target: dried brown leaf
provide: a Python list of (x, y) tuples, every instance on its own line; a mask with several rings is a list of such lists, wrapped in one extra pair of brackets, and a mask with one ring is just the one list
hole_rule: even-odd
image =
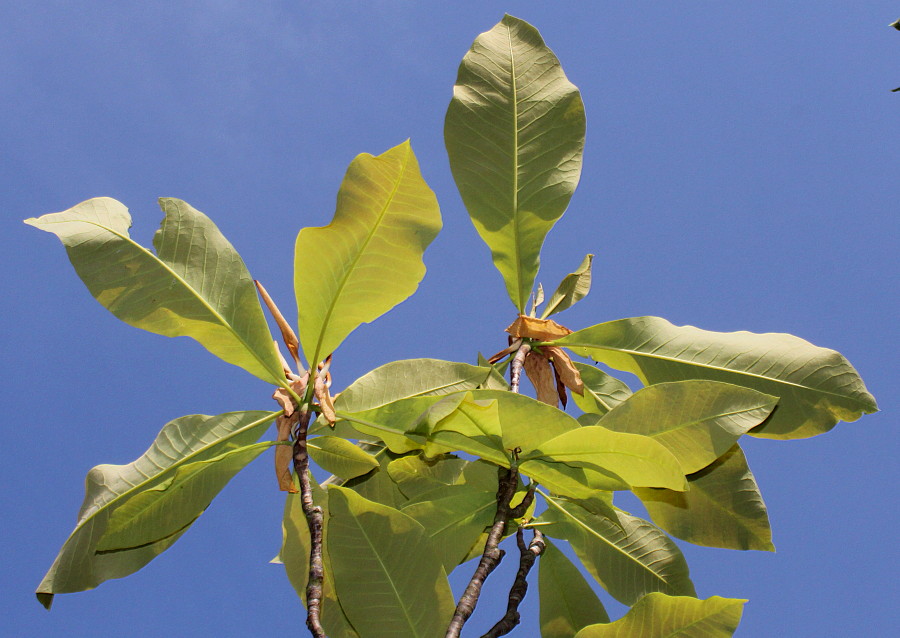
[[(280, 490), (292, 493), (297, 493), (298, 491), (294, 484), (291, 472), (291, 467), (293, 456), (293, 446), (289, 445), (277, 445), (275, 448), (275, 470)], [(280, 416), (276, 419), (277, 435), (277, 441), (290, 441), (292, 428), (298, 420), (299, 413), (295, 413), (292, 417)]]
[(540, 349), (551, 361), (558, 377), (564, 385), (574, 392), (583, 396), (584, 390), (584, 385), (580, 374), (566, 351), (557, 346), (544, 346)]
[(330, 426), (334, 427), (336, 420), (336, 416), (332, 398), (326, 383), (326, 379), (321, 375), (317, 375), (315, 381), (315, 395), (318, 400), (322, 415), (326, 418)]
[(558, 396), (556, 386), (556, 379), (548, 359), (542, 354), (532, 350), (527, 355), (524, 362), (524, 369), (529, 379), (535, 388), (538, 400), (549, 405), (558, 407)]
[[(272, 397), (282, 408), (285, 417), (291, 417), (295, 412), (298, 407), (289, 391), (284, 388), (277, 388), (273, 393)], [(290, 387), (297, 396), (303, 396), (306, 390), (308, 379), (308, 373), (305, 373), (301, 378), (291, 373), (289, 377), (291, 380)]]
[(563, 337), (571, 333), (572, 331), (552, 320), (546, 319), (540, 319), (523, 315), (519, 315), (517, 319), (505, 330), (514, 337), (535, 339), (541, 341), (552, 341)]
[(555, 381), (557, 394), (564, 410), (566, 409), (567, 405), (568, 397), (566, 387), (555, 368), (554, 369)]
[(259, 281), (254, 281), (263, 300), (276, 322), (282, 335), (283, 340), (286, 346), (293, 357), (299, 364), (299, 341), (297, 336), (264, 287)]

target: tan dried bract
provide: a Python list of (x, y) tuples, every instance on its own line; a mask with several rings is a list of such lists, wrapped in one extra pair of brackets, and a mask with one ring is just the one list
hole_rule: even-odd
[[(280, 490), (292, 493), (297, 493), (298, 491), (293, 482), (291, 471), (291, 467), (293, 456), (293, 446), (289, 445), (277, 445), (275, 448), (275, 470)], [(299, 413), (294, 412), (293, 416), (280, 416), (276, 419), (277, 435), (277, 439), (279, 442), (291, 440), (291, 433), (294, 426), (298, 421)]]
[(540, 319), (523, 315), (519, 315), (519, 317), (505, 330), (514, 337), (521, 338), (529, 338), (541, 341), (552, 341), (563, 337), (573, 332), (569, 329), (549, 319)]
[(538, 400), (549, 405), (558, 407), (558, 397), (556, 379), (551, 367), (550, 361), (542, 354), (533, 350), (528, 352), (524, 362), (524, 369), (529, 379), (535, 388)]
[(580, 374), (568, 354), (561, 347), (555, 346), (542, 346), (541, 350), (553, 364), (556, 375), (560, 382), (577, 394), (583, 395), (584, 391), (584, 385)]

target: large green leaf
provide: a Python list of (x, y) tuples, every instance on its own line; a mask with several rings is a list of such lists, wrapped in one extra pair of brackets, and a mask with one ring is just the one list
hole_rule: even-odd
[(397, 484), (400, 490), (410, 499), (414, 499), (435, 489), (463, 482), (463, 471), (470, 462), (452, 455), (443, 455), (430, 460), (422, 455), (411, 454), (390, 462), (387, 469), (389, 475)]
[(614, 431), (638, 434), (653, 438), (672, 452), (679, 461), (685, 474), (699, 471), (727, 452), (738, 439), (769, 416), (777, 403), (777, 398), (751, 389), (720, 382), (704, 380), (688, 380), (679, 382), (660, 383), (642, 389), (593, 423)]
[(359, 324), (371, 322), (407, 298), (415, 291), (425, 272), (422, 255), (441, 228), (440, 210), (434, 194), (422, 178), (417, 161), (408, 140), (378, 156), (360, 154), (351, 163), (340, 187), (334, 219), (327, 227), (301, 229), (296, 241), (294, 278), (298, 309), (301, 345), (311, 366), (333, 351)]
[(549, 539), (545, 539), (545, 550), (541, 556), (539, 565), (538, 586), (540, 601), (540, 624), (541, 638), (570, 638), (582, 628), (595, 623), (609, 623), (609, 618), (601, 602), (579, 570)]
[(665, 487), (676, 490), (686, 489), (685, 474), (677, 458), (663, 445), (647, 436), (617, 432), (596, 425), (571, 430), (541, 444), (538, 449), (523, 457), (523, 461), (538, 458), (580, 467), (591, 467), (611, 474), (609, 485), (597, 486), (605, 490), (628, 489), (632, 487)]
[(408, 503), (402, 507), (402, 512), (412, 517), (422, 525), (445, 569), (449, 573), (468, 556), (469, 552), (487, 526), (492, 524), (497, 506), (496, 492), (498, 483), (494, 480), (493, 489), (480, 489), (476, 486), (464, 484), (444, 486), (428, 492), (419, 500)]
[(757, 334), (746, 332), (721, 333), (706, 331), (690, 326), (675, 326), (662, 318), (640, 317), (619, 320), (596, 325), (576, 332), (554, 342), (618, 369), (634, 373), (646, 384), (693, 379), (709, 379), (749, 387), (779, 398), (778, 408), (765, 423), (751, 431), (751, 435), (767, 438), (791, 439), (808, 437), (828, 431), (840, 420), (854, 421), (863, 414), (877, 411), (876, 402), (851, 364), (838, 352), (818, 347), (791, 335), (775, 333)]
[(320, 467), (342, 479), (351, 479), (364, 474), (379, 466), (378, 460), (348, 440), (334, 436), (319, 436), (309, 439), (308, 444), (309, 455)]
[(681, 552), (672, 540), (650, 523), (621, 511), (617, 511), (618, 520), (614, 521), (598, 513), (589, 511), (568, 500), (545, 496), (549, 507), (538, 521), (550, 523), (540, 527), (549, 536), (567, 539), (591, 575), (615, 598), (626, 605), (631, 605), (647, 593), (658, 591), (674, 595), (695, 595), (694, 587), (690, 580), (688, 566)]
[(774, 551), (767, 511), (755, 479), (748, 466), (744, 455), (739, 445), (734, 445), (728, 452), (709, 466), (688, 476), (689, 490), (683, 493), (664, 489), (636, 489), (635, 493), (643, 502), (654, 523), (676, 537), (699, 545), (732, 549)]
[(581, 377), (584, 384), (584, 391), (583, 395), (572, 392), (572, 397), (579, 408), (587, 413), (604, 414), (612, 409), (630, 397), (632, 392), (626, 384), (592, 365), (577, 362), (573, 362)]
[(89, 471), (86, 480), (86, 494), (75, 528), (37, 589), (38, 599), (49, 609), (55, 594), (89, 590), (107, 580), (126, 576), (140, 569), (172, 544), (206, 508), (215, 495), (233, 475), (262, 451), (263, 447), (250, 446), (264, 433), (278, 413), (256, 412), (229, 413), (216, 416), (196, 415), (182, 417), (165, 425), (152, 445), (141, 457), (128, 465), (100, 465)]
[(351, 490), (333, 486), (329, 488), (329, 507), (328, 542), (335, 587), (349, 620), (362, 636), (377, 638), (392, 636), (431, 638), (442, 634), (453, 613), (455, 605), (445, 572), (422, 526), (409, 516), (393, 508), (367, 500)]
[(669, 596), (659, 593), (652, 593), (643, 598), (622, 618), (611, 624), (597, 624), (586, 627), (577, 633), (574, 638), (729, 638), (733, 635), (740, 621), (745, 600), (721, 598), (716, 596), (703, 600), (681, 596)]
[(575, 272), (566, 275), (547, 303), (541, 316), (545, 318), (567, 309), (585, 297), (590, 291), (592, 277), (591, 266), (594, 255), (588, 254)]
[(539, 267), (540, 249), (549, 230), (563, 214), (580, 177), (585, 128), (584, 108), (577, 88), (568, 81), (555, 55), (544, 43), (538, 31), (528, 23), (508, 15), (491, 30), (478, 36), (462, 61), (445, 121), (445, 141), (454, 178), (476, 229), (491, 249), (495, 265), (503, 276), (509, 296), (519, 311), (523, 314)]
[[(283, 536), (282, 545), (278, 556), (273, 562), (283, 564), (287, 577), (301, 601), (306, 605), (306, 590), (309, 572), (310, 536), (308, 523), (302, 509), (300, 493), (287, 494), (283, 518)], [(320, 620), (329, 638), (358, 638), (358, 635), (347, 618), (338, 600), (334, 585), (330, 557), (329, 544), (327, 540), (329, 518), (327, 493), (311, 477), (315, 504), (323, 508), (325, 531), (325, 542), (323, 548), (323, 557), (324, 579)]]
[(184, 202), (173, 198), (160, 198), (159, 203), (166, 216), (153, 239), (156, 255), (133, 241), (128, 234), (132, 221), (126, 207), (114, 199), (103, 197), (85, 201), (66, 211), (29, 219), (25, 223), (57, 235), (64, 245), (74, 268), (93, 296), (117, 317), (130, 325), (169, 337), (188, 336), (195, 339), (216, 356), (276, 385), (284, 385), (284, 375), (252, 279), (239, 255), (210, 219)]

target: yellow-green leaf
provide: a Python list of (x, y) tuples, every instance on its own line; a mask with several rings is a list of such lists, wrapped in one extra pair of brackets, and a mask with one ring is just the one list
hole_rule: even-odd
[(618, 369), (634, 373), (646, 384), (693, 379), (708, 379), (748, 387), (779, 398), (778, 408), (770, 419), (748, 434), (764, 438), (791, 439), (810, 437), (830, 430), (839, 420), (854, 421), (863, 414), (877, 411), (876, 402), (851, 364), (839, 352), (815, 346), (795, 336), (777, 333), (756, 334), (748, 332), (719, 333), (702, 330), (692, 326), (675, 326), (663, 319), (655, 317), (638, 317), (603, 323), (575, 332), (554, 342)]
[(333, 351), (359, 325), (372, 321), (403, 301), (415, 291), (425, 272), (422, 255), (441, 228), (440, 210), (434, 194), (422, 178), (417, 161), (408, 140), (378, 156), (361, 154), (351, 162), (338, 193), (336, 212), (329, 226), (301, 230), (296, 241), (294, 275), (301, 343), (308, 362), (313, 365)]
[(580, 629), (591, 624), (609, 622), (609, 618), (601, 602), (579, 570), (549, 539), (545, 539), (545, 549), (539, 561), (538, 589), (540, 600), (540, 624), (541, 638), (570, 638)]
[(311, 457), (319, 466), (342, 479), (351, 479), (364, 474), (379, 466), (378, 461), (372, 456), (350, 441), (334, 436), (318, 436), (308, 440), (308, 450)]
[(577, 88), (568, 81), (557, 59), (533, 26), (508, 14), (494, 28), (478, 37), (462, 60), (446, 117), (444, 133), (453, 175), (477, 231), (490, 248), (495, 265), (503, 276), (509, 296), (523, 315), (539, 265), (540, 249), (549, 230), (563, 214), (580, 178), (585, 128), (584, 108)]
[(745, 600), (723, 598), (714, 596), (704, 600), (683, 596), (670, 596), (660, 593), (654, 593), (646, 596), (636, 603), (623, 618), (609, 624), (597, 624), (586, 627), (577, 633), (574, 638), (729, 638), (733, 635), (740, 621)]
[(117, 317), (130, 325), (169, 337), (188, 336), (195, 339), (216, 356), (276, 385), (285, 384), (284, 374), (251, 277), (239, 255), (210, 219), (181, 200), (166, 197), (159, 200), (165, 217), (153, 240), (156, 255), (132, 240), (128, 233), (132, 220), (126, 207), (114, 199), (102, 197), (88, 200), (66, 211), (29, 219), (25, 223), (57, 235), (64, 245), (74, 268), (93, 296)]
[(591, 267), (594, 254), (588, 254), (575, 272), (566, 275), (547, 303), (541, 317), (545, 318), (567, 309), (582, 299), (589, 293), (591, 285)]

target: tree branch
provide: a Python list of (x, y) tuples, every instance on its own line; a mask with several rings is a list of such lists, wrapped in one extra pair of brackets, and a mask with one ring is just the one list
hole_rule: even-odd
[(307, 435), (311, 414), (308, 403), (301, 407), (300, 418), (295, 434), (294, 451), (294, 468), (299, 480), (302, 509), (306, 518), (310, 533), (309, 571), (306, 592), (307, 614), (307, 626), (311, 634), (316, 638), (326, 638), (326, 634), (321, 624), (320, 619), (324, 577), (323, 556), (323, 509), (314, 503), (309, 475), (309, 459), (307, 445)]
[(530, 344), (526, 342), (523, 342), (517, 351), (510, 365), (510, 392), (519, 393), (519, 387), (521, 374), (525, 358), (531, 348)]
[(518, 528), (516, 537), (520, 553), (519, 567), (513, 584), (510, 589), (506, 614), (481, 638), (496, 638), (507, 634), (515, 628), (520, 622), (520, 614), (517, 609), (525, 596), (528, 588), (527, 577), (536, 560), (543, 552), (546, 544), (540, 531), (534, 529), (534, 535), (530, 544), (526, 546), (524, 541), (522, 528)]
[(512, 513), (510, 502), (514, 495), (518, 484), (518, 471), (512, 466), (500, 477), (497, 495), (497, 511), (480, 561), (465, 591), (459, 601), (452, 619), (445, 634), (445, 638), (458, 638), (464, 624), (473, 613), (485, 580), (501, 561), (505, 552), (498, 547), (504, 535)]

